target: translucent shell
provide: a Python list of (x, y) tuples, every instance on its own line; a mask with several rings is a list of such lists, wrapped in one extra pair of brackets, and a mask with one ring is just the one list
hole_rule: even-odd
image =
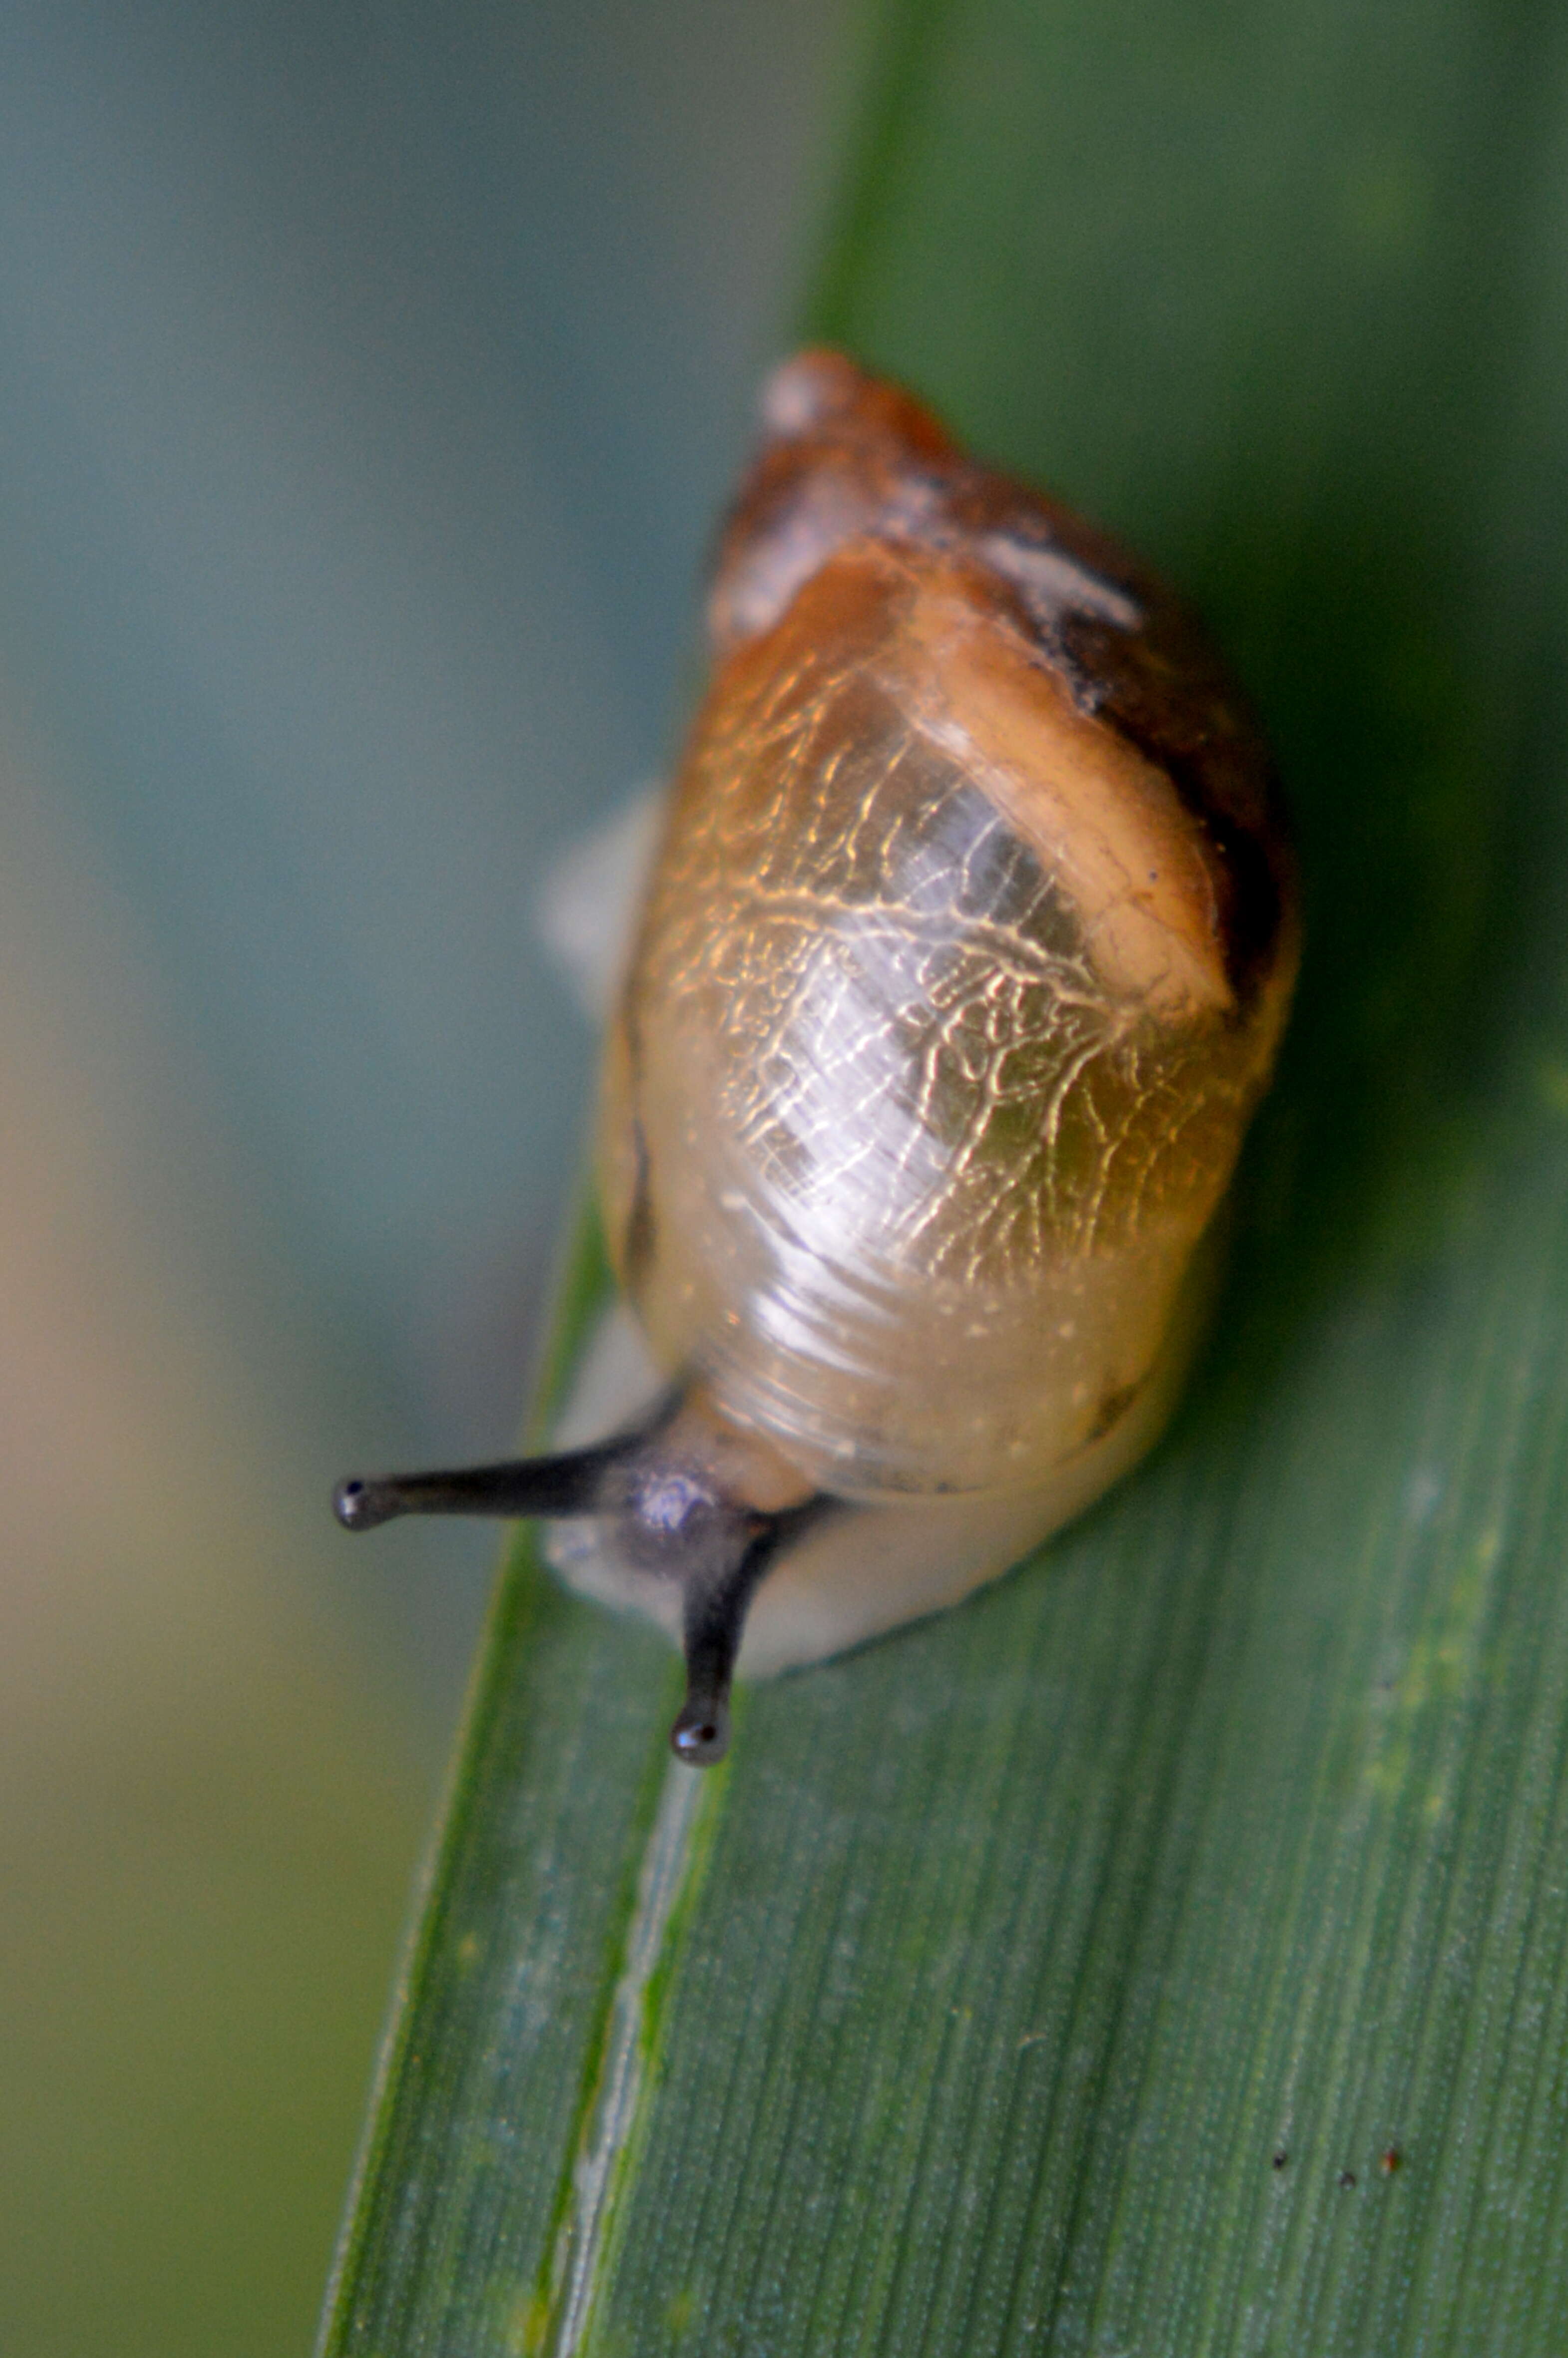
[(339, 1520), (359, 1532), (412, 1512), (544, 1519), (552, 1559), (574, 1585), (662, 1622), (684, 1647), (687, 1690), (670, 1740), (697, 1767), (723, 1757), (731, 1676), (808, 1661), (955, 1600), (1090, 1502), (1150, 1445), (1173, 1405), (1200, 1320), (1217, 1212), (1282, 1029), (1298, 953), (1293, 873), (1266, 752), (1188, 614), (1130, 558), (1054, 503), (968, 461), (923, 407), (833, 352), (805, 353), (771, 380), (762, 447), (724, 538), (710, 609), (715, 672), (680, 771), (606, 1053), (600, 1192), (623, 1299), (593, 1344), (549, 1453), (484, 1466), (348, 1479), (334, 1495)]
[[(1050, 501), (966, 460), (925, 410), (833, 352), (805, 353), (772, 379), (762, 445), (725, 535), (709, 612), (716, 668), (683, 762), (607, 1055), (600, 1169), (620, 1281), (659, 1368), (704, 1388), (719, 1421), (795, 1468), (803, 1488), (868, 1505), (951, 1499), (955, 1533), (995, 1526), (1001, 1539), (947, 1547), (959, 1588), (1084, 1505), (1150, 1444), (1173, 1401), (1195, 1329), (1200, 1253), (1278, 1046), (1297, 958), (1293, 871), (1269, 763), (1255, 730), (1187, 613), (1127, 555)], [(782, 1562), (752, 1603), (749, 1668), (792, 1584)], [(874, 1626), (928, 1607), (940, 1564), (904, 1607), (881, 1595)]]

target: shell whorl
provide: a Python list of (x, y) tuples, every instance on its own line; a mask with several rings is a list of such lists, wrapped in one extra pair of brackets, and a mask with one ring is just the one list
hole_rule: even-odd
[(1253, 727), (1186, 611), (1128, 556), (1055, 503), (969, 461), (916, 401), (831, 352), (806, 353), (776, 373), (764, 397), (764, 439), (725, 535), (709, 611), (716, 669), (677, 780), (636, 946), (607, 1043), (600, 1144), (602, 1208), (624, 1295), (591, 1342), (549, 1451), (481, 1466), (350, 1478), (333, 1496), (340, 1521), (362, 1531), (410, 1513), (541, 1519), (552, 1558), (572, 1585), (662, 1622), (684, 1650), (687, 1691), (670, 1738), (681, 1759), (704, 1767), (727, 1749), (730, 1680), (814, 1660), (956, 1601), (1089, 1504), (1151, 1445), (1177, 1396), (1215, 1259), (1212, 1221), (1282, 1028), (1297, 954), (1292, 867), (1268, 761)]
[(1282, 1022), (1294, 956), (1290, 871), (1265, 756), (1184, 613), (1142, 570), (1058, 508), (961, 458), (926, 413), (834, 355), (807, 354), (775, 377), (766, 412), (771, 430), (726, 536), (710, 611), (718, 665), (682, 770), (609, 1059), (602, 1153), (607, 1217), (627, 1291), (664, 1365), (700, 1372), (735, 1422), (767, 1433), (819, 1485), (848, 1496), (1027, 1487), (1104, 1435), (1182, 1346), (1189, 1262), (1227, 1180)]

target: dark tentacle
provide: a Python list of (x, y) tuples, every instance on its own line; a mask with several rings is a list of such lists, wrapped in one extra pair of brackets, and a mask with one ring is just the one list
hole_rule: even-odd
[(685, 1702), (671, 1729), (671, 1744), (678, 1758), (698, 1767), (713, 1766), (725, 1756), (730, 1741), (730, 1690), (752, 1600), (781, 1546), (829, 1509), (832, 1502), (820, 1495), (794, 1509), (752, 1519), (751, 1534), (725, 1568), (693, 1572), (685, 1581), (682, 1638), (687, 1681)]
[(451, 1470), (345, 1479), (333, 1494), (334, 1513), (346, 1530), (362, 1532), (407, 1514), (448, 1514), (511, 1518), (584, 1515), (600, 1510), (609, 1481), (647, 1441), (641, 1431), (577, 1451)]
[(687, 1695), (671, 1731), (670, 1743), (677, 1757), (700, 1768), (716, 1764), (728, 1751), (730, 1729), (729, 1696), (751, 1600), (775, 1552), (779, 1537), (778, 1518), (771, 1518), (727, 1574), (719, 1577), (694, 1578), (687, 1582), (683, 1604), (683, 1645), (687, 1671)]
[(816, 1497), (778, 1511), (764, 1511), (729, 1493), (705, 1452), (682, 1444), (673, 1430), (678, 1401), (665, 1401), (643, 1427), (580, 1450), (455, 1470), (349, 1479), (334, 1492), (334, 1511), (346, 1529), (362, 1532), (407, 1514), (462, 1514), (502, 1518), (602, 1516), (614, 1520), (627, 1563), (652, 1578), (679, 1584), (687, 1683), (686, 1700), (672, 1729), (671, 1743), (678, 1757), (697, 1767), (721, 1759), (730, 1739), (729, 1695), (749, 1606), (782, 1541), (828, 1502)]

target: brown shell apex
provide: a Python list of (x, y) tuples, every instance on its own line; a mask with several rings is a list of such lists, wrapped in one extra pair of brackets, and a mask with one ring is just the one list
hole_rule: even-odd
[(1277, 781), (1258, 725), (1191, 611), (1125, 549), (1054, 499), (968, 459), (929, 410), (904, 390), (869, 375), (841, 352), (819, 348), (801, 353), (776, 370), (763, 396), (762, 440), (722, 535), (708, 620), (717, 660), (773, 628), (806, 581), (853, 542), (904, 548), (962, 568), (968, 594), (989, 600), (1064, 693), (1064, 705), (1162, 773), (1193, 826), (1202, 850), (1211, 951), (1240, 1011), (1293, 958), (1294, 869)]

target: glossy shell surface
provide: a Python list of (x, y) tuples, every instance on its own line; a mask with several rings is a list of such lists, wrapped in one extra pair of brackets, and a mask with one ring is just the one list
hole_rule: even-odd
[(1269, 762), (1254, 727), (1186, 611), (1125, 553), (1049, 500), (967, 460), (919, 405), (832, 353), (805, 353), (771, 382), (762, 448), (724, 537), (710, 610), (715, 670), (681, 767), (608, 1051), (600, 1162), (608, 1228), (622, 1286), (660, 1368), (703, 1380), (726, 1420), (779, 1450), (810, 1485), (859, 1502), (1027, 1499), (1038, 1531), (1082, 1505), (1147, 1444), (1169, 1408), (1195, 1325), (1196, 1266), (1283, 1025), (1297, 951), (1292, 864)]

